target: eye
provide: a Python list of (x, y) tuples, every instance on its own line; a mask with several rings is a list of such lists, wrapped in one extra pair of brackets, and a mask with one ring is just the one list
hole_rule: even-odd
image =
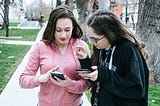
[(59, 29), (56, 29), (56, 32), (61, 32), (63, 30)]
[(92, 40), (97, 41), (98, 39), (91, 37), (89, 38)]
[(65, 32), (70, 32), (70, 29), (66, 29)]

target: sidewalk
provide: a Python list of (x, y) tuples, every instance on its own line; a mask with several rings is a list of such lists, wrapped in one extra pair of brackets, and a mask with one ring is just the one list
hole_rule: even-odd
[[(23, 71), (24, 67), (27, 62), (26, 60), (27, 60), (31, 50), (33, 48), (34, 44), (35, 43), (33, 43), (31, 48), (25, 56), (20, 64), (17, 68), (17, 69), (13, 75), (3, 91), (0, 96), (0, 106), (36, 106), (38, 102), (38, 98), (37, 95), (39, 88), (29, 89), (22, 89), (19, 85), (19, 76), (22, 71)], [(41, 39), (43, 32), (45, 28), (45, 26), (43, 26), (39, 33), (35, 42), (39, 41)], [(84, 102), (83, 106), (90, 106), (90, 103), (87, 98), (85, 94), (83, 97), (83, 104)], [(14, 43), (7, 43), (7, 42), (6, 40), (6, 44), (16, 44)], [(22, 41), (21, 43), (23, 43)]]

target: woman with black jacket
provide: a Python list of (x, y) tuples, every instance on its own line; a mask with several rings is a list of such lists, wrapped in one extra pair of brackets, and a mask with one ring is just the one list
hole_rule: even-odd
[(133, 35), (117, 16), (111, 12), (107, 11), (96, 11), (89, 19), (87, 23), (88, 27), (88, 36), (90, 41), (93, 45), (93, 50), (92, 59), (88, 58), (87, 54), (82, 47), (77, 48), (76, 52), (81, 64), (81, 68), (88, 68), (94, 72), (88, 73), (79, 73), (82, 77), (87, 78), (91, 81), (92, 85), (92, 93), (91, 102), (92, 106), (148, 106), (148, 89), (149, 71), (146, 63), (146, 59), (149, 58), (147, 54), (141, 46), (141, 45)]

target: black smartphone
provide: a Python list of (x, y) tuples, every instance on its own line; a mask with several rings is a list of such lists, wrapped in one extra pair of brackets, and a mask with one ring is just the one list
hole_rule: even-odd
[(64, 75), (62, 73), (58, 72), (51, 72), (51, 75), (54, 80), (56, 76), (57, 77), (61, 79), (61, 80), (65, 80)]
[(79, 72), (86, 72), (88, 73), (93, 72), (91, 70), (82, 68), (76, 68), (76, 71)]

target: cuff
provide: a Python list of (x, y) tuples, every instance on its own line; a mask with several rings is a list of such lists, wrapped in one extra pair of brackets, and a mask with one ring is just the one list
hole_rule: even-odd
[(91, 69), (91, 66), (92, 62), (90, 58), (88, 57), (84, 59), (79, 59), (81, 66), (81, 68), (90, 69)]

